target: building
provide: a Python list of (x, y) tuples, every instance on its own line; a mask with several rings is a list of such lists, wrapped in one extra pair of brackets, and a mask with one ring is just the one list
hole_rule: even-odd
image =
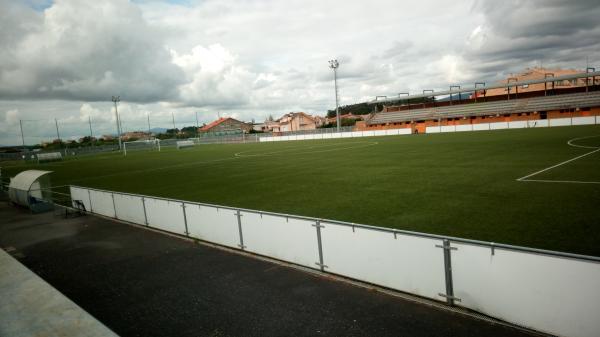
[(134, 131), (130, 132), (123, 133), (120, 138), (124, 141), (143, 140), (149, 139), (151, 138), (147, 132), (137, 131)]
[[(463, 128), (465, 125), (518, 122), (527, 125), (543, 125), (554, 119), (554, 123), (564, 122), (571, 123), (573, 118), (582, 117), (592, 120), (600, 118), (600, 72), (592, 71), (574, 71), (568, 70), (564, 71), (554, 70), (554, 75), (539, 76), (542, 73), (546, 74), (547, 69), (527, 70), (514, 79), (509, 79), (478, 89), (477, 95), (472, 95), (474, 87), (448, 91), (431, 92), (406, 96), (396, 96), (382, 100), (376, 99), (368, 103), (377, 107), (377, 112), (362, 121), (356, 123), (356, 130), (374, 130), (408, 128), (414, 133), (425, 133), (429, 127)], [(451, 93), (455, 96), (456, 100), (434, 100), (433, 97), (446, 96)], [(462, 99), (456, 97), (459, 93), (463, 93)]]
[(276, 121), (276, 124), (269, 125), (273, 132), (287, 132), (298, 131), (313, 130), (317, 128), (317, 121), (314, 117), (303, 112), (292, 112), (284, 115)]
[[(532, 80), (541, 80), (545, 78), (551, 79), (545, 83), (527, 84), (509, 88), (499, 88), (491, 89), (484, 91), (478, 91), (474, 94), (478, 97), (483, 97), (504, 96), (508, 95), (510, 89), (510, 94), (521, 94), (528, 97), (528, 93), (536, 93), (543, 92), (548, 90), (563, 91), (574, 88), (581, 88), (586, 86), (586, 78), (555, 81), (550, 80), (554, 77), (558, 77), (583, 73), (583, 70), (567, 69), (552, 69), (536, 67), (534, 68), (528, 68), (523, 72), (512, 75), (503, 80), (498, 82), (498, 84), (527, 81)], [(600, 84), (600, 78), (597, 78), (594, 84)], [(588, 85), (592, 84), (589, 78)]]
[(253, 128), (252, 124), (246, 123), (230, 117), (223, 117), (208, 124), (198, 129), (198, 131), (202, 133), (239, 133), (243, 132), (246, 133), (250, 132)]
[[(364, 120), (365, 116), (366, 115), (356, 115), (351, 113), (347, 113), (347, 114), (340, 115), (340, 120), (347, 119), (353, 119), (358, 121), (359, 120)], [(336, 123), (337, 119), (336, 115), (332, 117), (329, 117), (326, 119), (328, 123)]]

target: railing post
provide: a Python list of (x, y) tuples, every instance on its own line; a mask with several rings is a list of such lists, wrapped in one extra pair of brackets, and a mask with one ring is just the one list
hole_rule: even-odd
[(240, 244), (238, 245), (243, 251), (246, 247), (244, 244), (242, 227), (241, 218), (242, 216), (240, 210), (237, 210), (235, 216), (237, 217), (238, 227), (239, 236)]
[(118, 219), (117, 215), (115, 202), (114, 197), (114, 193), (111, 193), (112, 202), (113, 204), (114, 214), (114, 218), (117, 219)]
[(449, 239), (443, 239), (443, 245), (436, 245), (436, 247), (443, 249), (444, 259), (445, 278), (446, 294), (441, 293), (437, 294), (442, 297), (445, 297), (448, 305), (453, 306), (455, 301), (462, 301), (454, 296), (453, 288), (452, 273), (451, 254), (451, 250), (457, 250), (456, 246), (451, 248)]
[(324, 228), (324, 226), (320, 224), (320, 220), (316, 220), (316, 223), (311, 226), (316, 227), (317, 240), (319, 257), (319, 262), (315, 262), (315, 264), (319, 266), (321, 271), (325, 271), (323, 269), (328, 267), (324, 264), (323, 252), (322, 247), (321, 228)]
[(147, 227), (149, 225), (148, 223), (146, 207), (145, 202), (145, 198), (143, 197), (140, 199), (142, 200), (142, 204), (144, 213), (144, 223)]
[(182, 202), (181, 205), (183, 213), (183, 216), (185, 228), (185, 235), (188, 236), (189, 236), (188, 226), (187, 221), (186, 208), (185, 203)]
[(88, 191), (88, 195), (90, 207), (90, 213), (93, 213), (93, 210), (91, 198), (91, 193), (89, 189), (86, 191)]

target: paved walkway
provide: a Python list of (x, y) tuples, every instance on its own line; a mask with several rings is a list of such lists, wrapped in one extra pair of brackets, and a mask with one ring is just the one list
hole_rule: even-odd
[(148, 230), (92, 216), (67, 219), (51, 213), (33, 215), (0, 202), (0, 247), (11, 250), (13, 256), (119, 335), (128, 336), (406, 336), (532, 336), (524, 332), (457, 313), (428, 306), (276, 264), (202, 245)]

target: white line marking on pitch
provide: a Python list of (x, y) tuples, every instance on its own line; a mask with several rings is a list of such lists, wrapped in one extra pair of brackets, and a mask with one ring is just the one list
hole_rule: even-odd
[(573, 144), (572, 142), (579, 140), (585, 139), (594, 138), (600, 137), (600, 135), (595, 135), (593, 136), (581, 137), (572, 139), (567, 142), (568, 145), (570, 146), (583, 148), (598, 149), (599, 147), (588, 146)]
[(522, 181), (528, 178), (536, 175), (549, 170), (560, 166), (576, 160), (594, 153), (600, 151), (600, 148), (599, 148), (595, 150), (576, 157), (565, 161), (555, 165), (545, 168), (541, 170), (525, 176), (520, 178), (516, 179), (518, 181)]
[(567, 145), (575, 147), (592, 149), (596, 149), (589, 152), (571, 159), (562, 162), (552, 166), (543, 169), (520, 178), (516, 179), (516, 181), (527, 182), (535, 182), (558, 183), (571, 183), (594, 184), (600, 184), (600, 182), (586, 181), (557, 180), (548, 180), (526, 179), (563, 165), (600, 151), (600, 147), (596, 147), (588, 146), (573, 144), (574, 141), (591, 138), (600, 137), (600, 135), (595, 135), (593, 136), (579, 137), (567, 141)]
[(561, 180), (542, 180), (532, 179), (528, 179), (526, 180), (520, 180), (518, 181), (525, 182), (536, 182), (555, 183), (571, 183), (590, 184), (600, 184), (600, 182), (590, 181), (581, 181)]

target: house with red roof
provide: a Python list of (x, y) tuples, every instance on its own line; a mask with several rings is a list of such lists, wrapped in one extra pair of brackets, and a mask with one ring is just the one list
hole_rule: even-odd
[(228, 133), (241, 132), (248, 133), (252, 129), (252, 125), (238, 120), (230, 117), (223, 117), (210, 123), (205, 125), (198, 130), (199, 132), (210, 133)]
[(316, 119), (316, 118), (303, 112), (292, 112), (284, 115), (275, 122), (277, 123), (272, 126), (272, 132), (286, 132), (295, 131), (314, 130), (318, 126), (321, 121)]

